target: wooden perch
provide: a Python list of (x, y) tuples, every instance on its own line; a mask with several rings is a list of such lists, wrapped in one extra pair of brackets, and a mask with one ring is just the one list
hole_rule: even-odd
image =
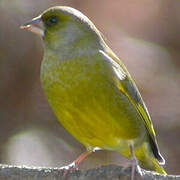
[[(0, 180), (126, 180), (130, 179), (130, 177), (131, 169), (129, 168), (125, 169), (119, 166), (115, 165), (102, 166), (102, 167), (94, 169), (86, 170), (80, 171), (82, 170), (76, 170), (72, 172), (68, 172), (65, 176), (62, 169), (56, 168), (40, 168), (32, 167), (18, 166), (0, 165)], [(142, 171), (143, 175), (142, 177), (138, 174), (136, 172), (136, 180), (142, 180), (140, 179), (147, 180), (180, 180), (180, 176), (175, 176), (171, 175), (164, 177), (166, 176), (164, 176), (143, 170)]]

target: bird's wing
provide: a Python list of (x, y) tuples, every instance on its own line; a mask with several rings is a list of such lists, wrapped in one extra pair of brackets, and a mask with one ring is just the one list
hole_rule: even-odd
[(130, 75), (126, 69), (121, 63), (120, 65), (120, 60), (113, 54), (111, 54), (111, 52), (108, 54), (103, 51), (100, 50), (101, 55), (108, 61), (112, 64), (116, 77), (117, 85), (120, 90), (129, 100), (134, 106), (142, 119), (147, 130), (149, 137), (151, 147), (154, 155), (157, 159), (157, 160), (163, 164), (165, 162), (164, 161), (161, 155), (160, 155), (156, 139), (156, 137), (152, 122), (150, 116), (146, 107), (138, 90), (134, 82), (130, 76)]

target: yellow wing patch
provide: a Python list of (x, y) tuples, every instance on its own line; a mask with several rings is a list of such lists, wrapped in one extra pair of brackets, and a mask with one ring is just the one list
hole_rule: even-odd
[[(111, 51), (106, 54), (105, 52), (101, 51), (101, 55), (102, 54), (107, 58), (108, 58), (110, 62), (113, 62), (113, 69), (116, 68), (115, 75), (116, 73), (115, 79), (117, 86), (120, 90), (120, 91), (124, 93), (131, 103), (133, 104), (144, 123), (149, 135), (150, 135), (153, 140), (155, 144), (157, 144), (156, 142), (155, 131), (154, 131), (152, 122), (149, 114), (145, 105), (137, 88), (133, 80), (125, 67), (121, 62)], [(116, 74), (118, 73), (119, 75)]]
[(155, 158), (160, 162), (158, 163), (164, 164), (165, 162), (159, 151), (155, 133), (151, 119), (146, 107), (138, 90), (134, 82), (126, 68), (118, 58), (110, 51), (109, 50), (107, 55), (105, 52), (101, 51), (101, 53), (104, 57), (104, 59), (108, 60), (112, 65), (112, 67), (115, 72), (114, 81), (115, 79), (116, 85), (119, 89), (129, 100), (134, 107), (144, 123), (144, 127), (145, 126), (147, 130), (147, 134), (149, 138), (149, 140), (148, 141), (153, 153)]

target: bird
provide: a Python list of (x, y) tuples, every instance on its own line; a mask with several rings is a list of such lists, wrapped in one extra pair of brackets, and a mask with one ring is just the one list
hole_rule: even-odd
[(102, 35), (89, 18), (79, 11), (71, 7), (63, 6), (56, 6), (48, 9), (43, 12), (38, 16), (21, 26), (21, 28), (37, 34), (43, 39), (44, 49), (44, 54), (40, 70), (40, 77), (43, 90), (48, 102), (50, 105), (58, 120), (68, 132), (86, 147), (86, 151), (82, 154), (73, 162), (74, 166), (78, 165), (86, 156), (98, 149), (100, 149), (118, 152), (127, 158), (132, 160), (132, 168), (131, 179), (134, 179), (134, 173), (137, 165), (144, 169), (167, 175), (164, 169), (161, 165), (165, 165), (165, 161), (160, 152), (157, 142), (156, 136), (150, 115), (137, 87), (129, 72), (123, 63), (108, 46), (104, 40)]

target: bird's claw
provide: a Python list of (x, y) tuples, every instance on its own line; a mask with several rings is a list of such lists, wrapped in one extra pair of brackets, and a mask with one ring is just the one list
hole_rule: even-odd
[(72, 162), (72, 163), (66, 166), (61, 167), (60, 170), (64, 171), (63, 172), (64, 177), (65, 176), (69, 173), (71, 173), (76, 170), (78, 170), (78, 167), (76, 163), (74, 162)]

